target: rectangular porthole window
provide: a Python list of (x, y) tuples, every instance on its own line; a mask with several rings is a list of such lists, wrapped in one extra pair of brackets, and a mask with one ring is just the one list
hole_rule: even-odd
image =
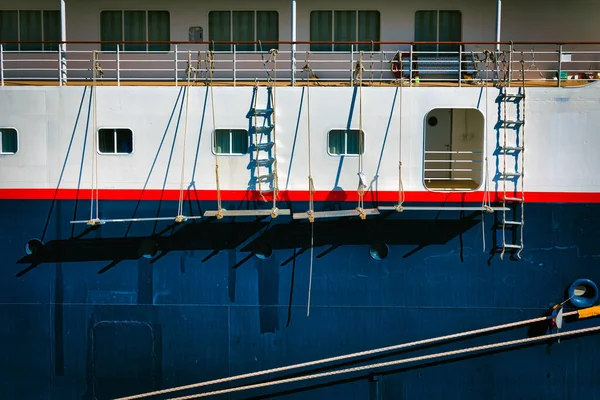
[[(170, 42), (170, 15), (168, 11), (153, 10), (151, 11), (139, 10), (140, 11), (129, 10), (125, 11), (119, 10), (113, 11), (102, 11), (100, 15), (100, 33), (101, 41), (115, 41), (138, 42), (134, 43), (120, 44), (121, 51), (170, 51), (170, 44), (165, 42)], [(103, 51), (115, 51), (116, 47), (116, 43), (103, 43), (101, 47)], [(148, 42), (153, 42), (149, 44), (139, 42)]]
[(3, 48), (6, 51), (57, 51), (60, 38), (60, 12), (56, 10), (0, 10), (0, 42), (14, 42), (12, 43), (4, 43)]
[(98, 151), (102, 154), (131, 154), (133, 151), (133, 132), (127, 128), (104, 128), (98, 130)]
[(364, 154), (364, 131), (354, 130), (330, 130), (328, 136), (328, 150), (330, 155), (355, 155)]
[[(313, 42), (329, 42), (333, 41), (340, 42), (379, 42), (381, 29), (380, 22), (380, 12), (376, 10), (316, 10), (310, 12), (310, 40)], [(310, 51), (351, 51), (351, 44), (310, 44)], [(362, 44), (357, 46), (359, 51), (380, 51), (380, 44), (374, 44), (373, 47), (369, 44)], [(356, 44), (353, 50), (357, 50)]]
[(18, 135), (16, 129), (12, 128), (0, 128), (0, 154), (8, 154), (8, 155), (17, 153), (18, 149)]
[[(267, 51), (278, 48), (278, 44), (273, 42), (277, 42), (279, 39), (278, 11), (210, 11), (208, 15), (208, 31), (209, 41), (240, 42), (254, 42), (259, 41), (263, 44), (261, 46), (251, 43), (239, 44), (235, 47), (237, 51)], [(210, 49), (216, 51), (232, 51), (232, 46), (228, 44), (211, 44)]]
[(214, 152), (217, 154), (243, 155), (248, 153), (248, 131), (241, 129), (216, 129), (214, 133)]

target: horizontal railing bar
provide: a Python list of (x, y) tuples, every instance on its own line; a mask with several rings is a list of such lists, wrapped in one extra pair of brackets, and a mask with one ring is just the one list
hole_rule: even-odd
[[(260, 41), (156, 41), (96, 41), (74, 40), (67, 40), (63, 41), (3, 41), (3, 45), (20, 44), (102, 44), (125, 45), (129, 44), (134, 45), (167, 45), (171, 44), (186, 45), (260, 45), (290, 45), (294, 44), (309, 45), (356, 45), (360, 46), (395, 45), (504, 45), (508, 46), (531, 45), (600, 45), (600, 41), (497, 41), (499, 42), (491, 41)], [(45, 50), (39, 50), (40, 53)]]

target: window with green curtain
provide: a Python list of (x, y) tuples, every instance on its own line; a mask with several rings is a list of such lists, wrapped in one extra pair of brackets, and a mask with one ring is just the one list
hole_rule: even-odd
[(248, 131), (241, 129), (216, 129), (214, 133), (214, 152), (217, 154), (233, 154), (242, 155), (248, 153)]
[[(233, 11), (232, 20), (232, 42), (241, 42), (248, 41), (252, 42), (255, 40), (254, 33), (255, 32), (254, 19), (255, 14), (254, 11)], [(254, 51), (255, 47), (254, 44), (237, 44), (236, 47), (237, 51)]]
[(18, 19), (18, 11), (0, 11), (0, 40), (3, 44), (3, 49), (6, 51), (18, 51), (18, 43), (13, 43), (8, 44), (4, 42), (16, 42), (19, 40)]
[(133, 132), (127, 128), (103, 128), (98, 130), (98, 150), (100, 153), (111, 154), (130, 154), (133, 150)]
[(43, 50), (43, 44), (40, 42), (43, 40), (42, 29), (42, 11), (19, 11), (20, 41), (23, 42), (29, 41), (35, 43), (21, 43), (21, 51), (39, 51)]
[(4, 128), (0, 130), (0, 153), (16, 154), (18, 148), (18, 144), (17, 131), (12, 128)]
[[(335, 11), (334, 14), (333, 24), (334, 28), (334, 34), (333, 41), (347, 41), (352, 42), (356, 41), (356, 11)], [(352, 45), (350, 44), (334, 44), (334, 51), (351, 51)]]
[(328, 143), (328, 147), (330, 155), (343, 155), (345, 152), (345, 130), (332, 130), (329, 132)]
[[(380, 11), (358, 11), (358, 42), (368, 41), (379, 42), (380, 40)], [(380, 51), (380, 44), (374, 44), (373, 47), (369, 44), (365, 45), (359, 45), (359, 51)]]
[[(146, 42), (146, 11), (124, 11), (124, 35), (123, 39), (125, 42), (130, 41), (137, 41)], [(124, 51), (146, 51), (146, 46), (144, 43), (136, 44), (130, 44), (124, 43)]]
[(232, 129), (231, 132), (231, 154), (248, 154), (248, 131), (241, 129)]
[(328, 142), (329, 153), (332, 155), (357, 155), (364, 152), (364, 132), (357, 130), (345, 130), (337, 129), (329, 131)]
[(346, 154), (351, 155), (356, 155), (364, 153), (364, 136), (361, 131), (357, 130), (347, 130), (346, 133)]
[(100, 129), (98, 132), (98, 150), (100, 153), (104, 153), (115, 154), (115, 129)]
[[(278, 11), (257, 11), (256, 16), (256, 40), (264, 42), (269, 41), (278, 41), (279, 39)], [(271, 49), (278, 49), (278, 44), (274, 43), (267, 44), (263, 44), (263, 51), (267, 51)]]
[[(231, 41), (231, 11), (209, 11), (209, 41), (222, 41), (227, 42)], [(210, 49), (213, 51), (231, 51), (231, 46), (227, 44), (215, 44), (214, 47), (211, 43)]]
[[(426, 41), (436, 42), (438, 33), (437, 29), (437, 11), (417, 11), (415, 14), (415, 30), (414, 37), (417, 42), (421, 41), (428, 42)], [(437, 51), (437, 45), (433, 44), (420, 44), (415, 46), (415, 51), (419, 52), (424, 51)], [(420, 54), (419, 56), (432, 56), (427, 54)]]
[[(460, 11), (453, 10), (445, 11), (439, 11), (439, 41), (442, 42), (446, 41), (449, 42), (457, 42), (462, 41), (462, 19)], [(439, 45), (439, 51), (445, 51), (458, 52), (460, 45), (452, 44), (446, 45)], [(445, 54), (446, 56), (450, 56), (452, 54)]]
[(216, 129), (214, 132), (214, 152), (217, 154), (229, 154), (230, 150), (230, 130), (226, 129)]
[[(456, 10), (445, 10), (435, 11), (417, 11), (415, 15), (415, 41), (450, 42), (457, 42), (462, 40), (462, 19), (461, 12)], [(430, 51), (457, 52), (459, 49), (459, 45), (451, 44), (448, 45), (423, 44), (415, 46), (415, 51)], [(449, 56), (452, 54), (440, 54)], [(427, 54), (422, 54), (422, 56), (427, 56)]]
[[(168, 11), (148, 11), (148, 41), (162, 41), (166, 42), (170, 41), (170, 15)], [(170, 44), (164, 43), (166, 44), (149, 44), (148, 49), (150, 51), (170, 51)]]
[[(332, 11), (311, 11), (310, 16), (310, 41), (316, 41), (329, 42), (333, 41), (333, 35), (332, 31), (333, 27), (333, 15)], [(331, 51), (332, 47), (331, 45), (323, 44), (310, 44), (310, 51)]]
[[(101, 41), (123, 41), (123, 31), (122, 11), (101, 11)], [(100, 46), (102, 51), (116, 51), (117, 43), (104, 43)], [(123, 48), (121, 43), (121, 45), (121, 51)]]
[(60, 11), (43, 11), (43, 38), (45, 42), (56, 42), (54, 43), (46, 43), (43, 47), (45, 51), (58, 51), (59, 46), (57, 41), (60, 41)]

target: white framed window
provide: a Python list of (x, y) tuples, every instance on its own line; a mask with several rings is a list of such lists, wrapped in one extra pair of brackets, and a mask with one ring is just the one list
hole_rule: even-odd
[(125, 128), (102, 128), (98, 130), (98, 152), (101, 154), (131, 154), (133, 151), (133, 133), (131, 129)]
[(216, 129), (214, 132), (213, 150), (215, 154), (232, 155), (243, 155), (248, 153), (249, 143), (248, 131), (243, 129)]
[[(170, 15), (168, 11), (150, 10), (141, 10), (137, 11), (131, 10), (108, 10), (100, 12), (100, 35), (101, 41), (108, 41), (117, 42), (121, 41), (130, 42), (170, 42)], [(120, 44), (121, 51), (170, 51), (170, 43), (129, 43), (127, 44)], [(117, 43), (103, 43), (101, 47), (102, 51), (115, 51)]]
[[(0, 10), (0, 43), (21, 41), (31, 43), (5, 43), (2, 48), (6, 51), (58, 51), (60, 38), (60, 12), (56, 10)], [(44, 42), (54, 42), (56, 43), (41, 43)]]
[[(209, 41), (236, 42), (263, 42), (261, 47), (257, 44), (236, 44), (236, 51), (262, 51), (267, 51), (278, 48), (278, 44), (274, 43), (263, 43), (266, 42), (277, 42), (279, 39), (279, 17), (277, 11), (236, 11), (229, 10), (225, 11), (210, 11), (208, 15), (209, 27), (208, 25)], [(232, 51), (232, 46), (227, 44), (211, 44), (211, 50), (218, 51)]]
[(364, 131), (349, 129), (350, 130), (342, 129), (335, 129), (328, 132), (328, 151), (330, 155), (344, 156), (345, 155), (355, 155), (364, 154)]
[[(376, 10), (315, 10), (310, 12), (310, 41), (333, 42), (331, 41), (344, 42), (379, 42), (381, 34), (380, 19), (380, 12)], [(351, 51), (351, 44), (311, 44), (310, 51)], [(380, 51), (380, 44), (369, 45), (371, 44), (362, 44), (358, 46), (354, 45), (354, 51)]]
[(426, 189), (434, 191), (470, 191), (478, 189), (484, 180), (484, 116), (480, 110), (473, 108), (437, 108), (431, 110), (425, 115), (424, 128), (423, 182)]
[[(415, 12), (414, 40), (418, 42), (458, 42), (462, 41), (462, 13), (458, 10), (420, 10)], [(419, 44), (415, 46), (415, 51), (420, 52), (438, 52), (447, 53), (441, 55), (448, 55), (447, 52), (459, 52), (459, 45), (455, 44)], [(430, 56), (435, 54), (422, 54)]]
[(18, 153), (18, 133), (16, 129), (12, 128), (0, 128), (0, 155), (10, 155)]

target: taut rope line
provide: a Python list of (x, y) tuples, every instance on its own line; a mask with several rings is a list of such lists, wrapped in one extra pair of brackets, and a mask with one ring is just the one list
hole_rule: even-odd
[[(279, 372), (353, 358), (388, 352), (423, 345), (450, 340), (513, 328), (530, 324), (552, 320), (554, 316), (546, 316), (504, 324), (442, 336), (401, 344), (369, 350), (337, 356), (286, 366), (223, 378), (182, 386), (125, 397), (116, 400), (132, 400), (152, 396), (217, 384)], [(563, 317), (578, 315), (580, 319), (600, 316), (600, 306), (594, 306), (589, 308), (563, 313)], [(551, 338), (549, 334), (541, 338)]]

